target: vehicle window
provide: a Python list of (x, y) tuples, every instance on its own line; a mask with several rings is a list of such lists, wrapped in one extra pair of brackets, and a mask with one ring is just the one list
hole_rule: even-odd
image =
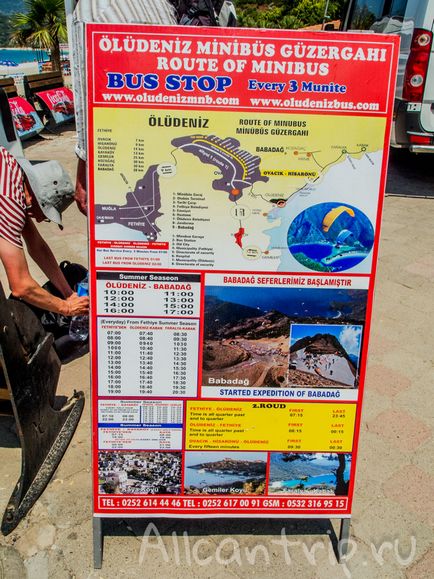
[(393, 0), (389, 7), (386, 6), (381, 19), (373, 23), (370, 29), (378, 33), (388, 33), (399, 34), (402, 28), (408, 0)]
[(391, 18), (404, 19), (405, 14), (408, 0), (394, 0), (392, 3), (391, 9), (390, 10), (390, 14)]
[(400, 33), (407, 8), (408, 0), (356, 0), (347, 29), (371, 30), (377, 33)]
[(369, 30), (374, 23), (380, 20), (383, 14), (384, 0), (356, 0), (351, 16), (350, 22), (348, 24), (348, 29), (363, 30)]

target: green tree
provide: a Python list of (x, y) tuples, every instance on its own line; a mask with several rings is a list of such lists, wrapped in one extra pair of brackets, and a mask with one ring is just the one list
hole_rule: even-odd
[[(254, 3), (250, 0), (237, 0), (236, 4), (239, 21), (239, 25), (244, 27), (275, 28), (289, 29), (302, 28), (314, 24), (321, 24), (323, 20), (326, 4), (326, 0), (274, 0), (274, 2), (259, 3)], [(329, 0), (328, 13), (330, 19), (338, 19), (346, 0)]]
[(13, 15), (11, 21), (13, 31), (11, 37), (11, 41), (18, 46), (30, 46), (36, 48), (49, 50), (51, 54), (51, 59), (54, 70), (61, 70), (60, 55), (60, 43), (67, 40), (66, 19), (64, 5), (64, 0), (25, 0), (26, 12)]
[(9, 42), (10, 32), (10, 20), (9, 16), (0, 12), (0, 46), (8, 46)]
[[(325, 6), (325, 2), (322, 0), (300, 0), (291, 12), (292, 15), (298, 19), (303, 22), (304, 26), (314, 25), (322, 22), (324, 16)], [(329, 3), (329, 13), (332, 7)]]

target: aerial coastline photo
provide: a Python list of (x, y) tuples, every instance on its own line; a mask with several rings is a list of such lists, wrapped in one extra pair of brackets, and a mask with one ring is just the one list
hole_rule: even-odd
[(254, 494), (259, 495), (265, 492), (266, 467), (267, 463), (267, 452), (210, 452), (193, 451), (185, 453), (184, 488), (186, 494), (224, 494), (239, 495)]
[(276, 453), (270, 453), (269, 494), (312, 494), (342, 496), (347, 496), (349, 487), (351, 464), (351, 454), (319, 453)]
[[(330, 373), (322, 375), (308, 372), (307, 365), (299, 369), (290, 359), (290, 336), (294, 335), (290, 329), (295, 325), (309, 327), (312, 331), (312, 335), (319, 334), (330, 320), (337, 320), (329, 326), (331, 334), (344, 331), (349, 334), (361, 331), (365, 319), (367, 290), (331, 289), (231, 287), (207, 286), (205, 293), (205, 315), (202, 386), (210, 386), (218, 384), (236, 385), (241, 384), (245, 387), (256, 387), (261, 386), (279, 388), (296, 385), (323, 386), (336, 387), (338, 380)], [(343, 387), (354, 387), (356, 383), (354, 369), (355, 361), (348, 358), (334, 336), (323, 347), (325, 355), (337, 353), (335, 362), (344, 360), (349, 367)], [(348, 376), (353, 372), (353, 380)], [(324, 359), (324, 365), (330, 362)]]

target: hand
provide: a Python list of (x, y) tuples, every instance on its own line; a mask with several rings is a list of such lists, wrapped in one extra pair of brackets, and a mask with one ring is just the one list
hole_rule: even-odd
[(66, 316), (87, 315), (89, 314), (89, 297), (87, 296), (79, 297), (76, 292), (64, 300), (65, 310), (61, 313)]
[(87, 193), (80, 183), (77, 183), (76, 185), (74, 197), (76, 203), (79, 210), (83, 215), (87, 216)]
[(87, 216), (87, 201), (86, 178), (86, 162), (80, 158), (78, 161), (77, 170), (75, 190), (74, 198), (76, 202), (77, 206), (81, 213)]

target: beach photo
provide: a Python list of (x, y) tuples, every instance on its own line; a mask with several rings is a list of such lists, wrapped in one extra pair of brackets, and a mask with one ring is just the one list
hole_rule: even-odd
[[(317, 380), (312, 380), (307, 371), (302, 374), (290, 361), (289, 351), (291, 328), (294, 324), (310, 325), (323, 324), (335, 319), (344, 324), (361, 327), (365, 320), (367, 290), (291, 288), (207, 286), (205, 293), (205, 311), (202, 386), (269, 387), (284, 387), (295, 384), (289, 377), (290, 370), (299, 372), (300, 384), (321, 385), (321, 377), (317, 375)], [(336, 386), (336, 380), (332, 378), (326, 385)], [(303, 377), (308, 381), (302, 382)]]
[(105, 452), (101, 451), (98, 455), (99, 492), (103, 494), (133, 494), (156, 495), (168, 494), (173, 495), (180, 494), (181, 484), (181, 468), (182, 452), (161, 452), (157, 451), (151, 452)]
[(306, 494), (341, 496), (347, 496), (349, 484), (351, 467), (351, 453), (340, 454), (330, 453), (276, 453), (270, 453), (269, 494)]
[(298, 262), (311, 270), (325, 272), (336, 272), (348, 270), (356, 266), (368, 256), (372, 248), (374, 240), (374, 229), (368, 217), (361, 211), (354, 206), (336, 203), (322, 203), (311, 206), (300, 213), (292, 222), (288, 231), (287, 241), (290, 252)]
[(290, 332), (290, 345), (288, 383), (291, 387), (306, 386), (349, 388), (356, 388), (358, 384), (358, 373), (362, 333), (362, 325), (314, 324), (292, 324)]
[(265, 488), (267, 453), (263, 452), (213, 452), (191, 451), (185, 453), (184, 480), (184, 494), (197, 494), (220, 495), (224, 494), (237, 495), (253, 494), (258, 495), (264, 494)]
[(0, 76), (18, 76), (28, 74), (36, 74), (42, 70), (42, 62), (49, 62), (49, 54), (44, 50), (38, 50), (31, 48), (8, 48), (0, 47)]

